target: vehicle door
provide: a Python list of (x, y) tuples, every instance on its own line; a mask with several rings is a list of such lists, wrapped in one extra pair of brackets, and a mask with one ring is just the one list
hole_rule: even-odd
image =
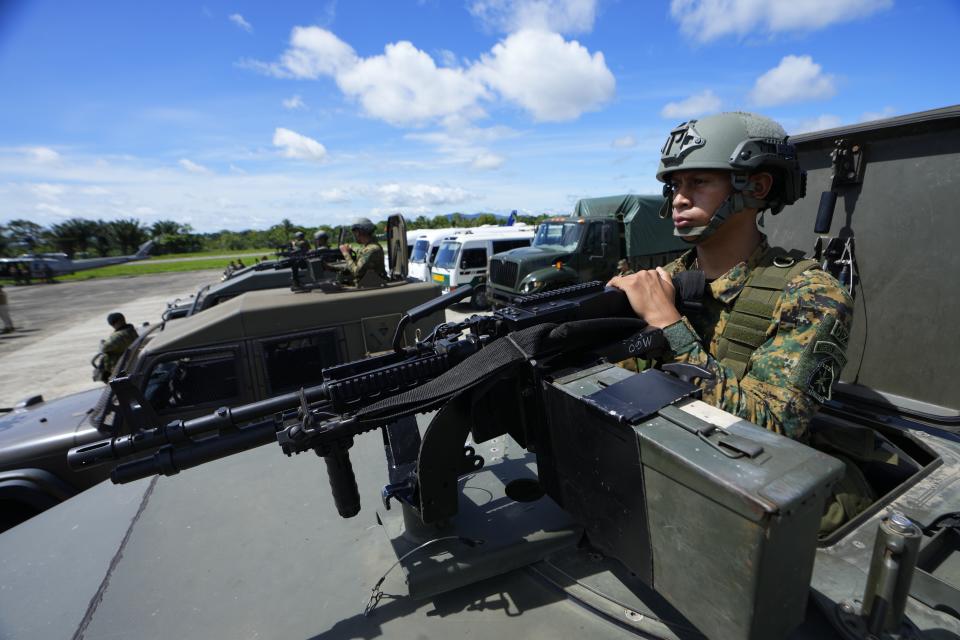
[(451, 288), (469, 283), (477, 276), (485, 277), (488, 260), (488, 248), (491, 241), (483, 241), (476, 244), (465, 244), (461, 252), (458, 266), (454, 273), (455, 277), (451, 279)]
[(266, 398), (296, 390), (302, 387), (310, 387), (322, 383), (322, 370), (345, 361), (346, 345), (343, 328), (338, 326), (324, 329), (285, 335), (268, 337), (251, 341), (251, 346), (255, 362), (259, 363), (258, 376), (261, 382), (258, 386), (261, 397)]
[(620, 255), (618, 234), (615, 221), (603, 220), (590, 223), (584, 238), (581, 251), (583, 268), (581, 274), (581, 281), (601, 280), (605, 281), (613, 275)]
[(233, 343), (212, 347), (172, 352), (153, 356), (145, 366), (141, 378), (141, 388), (144, 398), (161, 418), (188, 418), (207, 413), (221, 406), (232, 406), (253, 401), (255, 397), (252, 386), (252, 375), (247, 365), (246, 350), (243, 344)]

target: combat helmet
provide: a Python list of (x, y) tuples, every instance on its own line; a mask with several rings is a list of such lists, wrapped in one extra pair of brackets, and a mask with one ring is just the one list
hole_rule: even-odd
[(327, 239), (328, 237), (328, 233), (324, 230), (320, 230), (316, 231), (313, 236), (314, 240)]
[(368, 233), (373, 233), (375, 226), (373, 222), (369, 218), (363, 217), (359, 217), (354, 219), (351, 225), (351, 230), (359, 230), (364, 231)]
[[(719, 208), (706, 226), (673, 230), (676, 235), (686, 237), (697, 242), (709, 236), (733, 214), (745, 208), (755, 208), (762, 212), (767, 209), (774, 215), (804, 196), (806, 184), (806, 172), (800, 168), (795, 148), (788, 140), (787, 134), (776, 121), (761, 115), (743, 112), (728, 112), (686, 122), (673, 129), (661, 150), (661, 157), (656, 176), (661, 182), (665, 182), (664, 195), (667, 199), (660, 213), (664, 217), (669, 214), (673, 195), (668, 176), (675, 171), (697, 169), (731, 171), (733, 193)], [(768, 172), (774, 176), (773, 186), (764, 200), (754, 198), (748, 176), (761, 171)]]
[(298, 231), (294, 233), (294, 238), (298, 239), (302, 239), (305, 238), (305, 234), (301, 231)]

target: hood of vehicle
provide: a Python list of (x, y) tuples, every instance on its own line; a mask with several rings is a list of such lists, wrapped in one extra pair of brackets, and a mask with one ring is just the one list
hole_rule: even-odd
[(554, 264), (558, 259), (565, 260), (570, 256), (569, 252), (561, 251), (533, 246), (521, 247), (496, 255), (495, 258), (505, 262), (511, 262), (520, 265), (522, 273), (529, 273), (535, 270)]
[(22, 410), (15, 411), (0, 417), (0, 470), (15, 462), (21, 467), (23, 461), (37, 457), (51, 448), (66, 449), (73, 445), (77, 428), (84, 420), (87, 414), (94, 406), (103, 389), (97, 388), (41, 403)]

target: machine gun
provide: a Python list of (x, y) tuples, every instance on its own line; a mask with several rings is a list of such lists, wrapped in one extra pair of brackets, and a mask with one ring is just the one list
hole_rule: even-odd
[(323, 262), (335, 262), (343, 259), (340, 249), (330, 248), (312, 249), (302, 253), (291, 251), (278, 252), (277, 259), (273, 264), (273, 268), (278, 270), (291, 267), (296, 262), (303, 262), (309, 260), (319, 260)]
[[(634, 316), (623, 292), (593, 282), (516, 299), (510, 307), (455, 323), (442, 324), (416, 346), (401, 348), (396, 338), (394, 352), (324, 370), (324, 383), (295, 393), (71, 450), (68, 460), (75, 469), (106, 462), (118, 463), (110, 478), (118, 484), (157, 474), (167, 475), (276, 440), (287, 455), (312, 451), (324, 458), (336, 507), (342, 517), (352, 517), (360, 511), (360, 497), (349, 454), (355, 438), (376, 429), (382, 432), (390, 481), (381, 492), (384, 507), (399, 502), (407, 530), (417, 549), (439, 538), (477, 541), (469, 532), (456, 529), (462, 476), (480, 473), (486, 462), (466, 440), (480, 443), (506, 434), (537, 458), (532, 500), (546, 494), (581, 526), (591, 546), (621, 563), (641, 582), (655, 589), (710, 638), (782, 638), (804, 618), (820, 515), (830, 487), (842, 472), (841, 462), (697, 401), (701, 388), (691, 380), (710, 378), (708, 371), (688, 365), (670, 365), (636, 374), (612, 364), (630, 356), (649, 357), (666, 348), (663, 335)], [(522, 551), (497, 551), (494, 571), (488, 567), (460, 579), (460, 585), (531, 562)], [(399, 335), (407, 323), (472, 294), (468, 286), (410, 311), (397, 329)], [(709, 607), (696, 595), (703, 585), (735, 584), (738, 588), (713, 590)], [(413, 415), (439, 409), (422, 436)], [(676, 282), (681, 295), (695, 285)], [(432, 583), (436, 576), (409, 584)], [(489, 545), (479, 555), (496, 553)]]

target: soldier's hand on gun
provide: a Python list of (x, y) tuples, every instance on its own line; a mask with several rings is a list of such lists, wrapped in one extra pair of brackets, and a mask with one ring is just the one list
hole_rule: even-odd
[(680, 315), (675, 306), (675, 290), (670, 277), (660, 266), (653, 270), (643, 270), (626, 276), (616, 275), (606, 284), (624, 291), (635, 313), (650, 325), (661, 329), (681, 319)]
[(345, 257), (349, 257), (350, 255), (350, 246), (346, 244), (343, 244), (339, 246), (339, 247), (341, 254)]

